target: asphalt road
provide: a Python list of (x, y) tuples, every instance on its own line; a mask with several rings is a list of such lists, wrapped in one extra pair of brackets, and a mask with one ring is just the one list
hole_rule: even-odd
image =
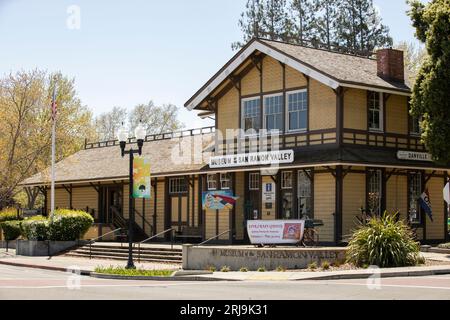
[(108, 280), (72, 275), (67, 273), (34, 269), (5, 266), (0, 266), (0, 300), (13, 299), (26, 300), (31, 299), (84, 300), (100, 299), (167, 300), (270, 300), (276, 299), (283, 300), (334, 299), (354, 300), (363, 299), (431, 299), (450, 300), (450, 276), (437, 276), (381, 279), (380, 283), (371, 281), (368, 286), (367, 280), (306, 281), (277, 281), (215, 282), (168, 282), (128, 281)]

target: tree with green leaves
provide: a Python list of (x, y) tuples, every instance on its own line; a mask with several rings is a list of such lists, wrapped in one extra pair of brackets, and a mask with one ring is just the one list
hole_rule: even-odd
[[(245, 12), (243, 12), (239, 21), (239, 25), (243, 33), (244, 44), (254, 37), (262, 37), (274, 40), (281, 40), (296, 43), (302, 43), (307, 40), (317, 43), (322, 43), (330, 48), (337, 45), (344, 46), (353, 51), (371, 51), (377, 47), (392, 46), (392, 39), (389, 35), (389, 28), (383, 24), (379, 13), (373, 5), (373, 0), (248, 0)], [(233, 49), (239, 49), (244, 45), (239, 42), (232, 44)]]
[[(53, 89), (56, 84), (58, 110), (56, 130), (56, 155), (58, 161), (80, 150), (84, 145), (85, 138), (94, 137), (94, 131), (91, 111), (81, 104), (74, 87), (74, 80), (63, 76), (60, 72), (49, 74), (44, 71), (34, 70), (29, 72), (23, 71), (12, 73), (0, 79), (0, 147), (2, 151), (0, 155), (0, 208), (14, 204), (17, 195), (23, 191), (17, 185), (28, 177), (44, 170), (49, 166), (51, 157), (51, 101)], [(32, 207), (38, 194), (36, 190), (26, 190), (28, 206)]]
[(313, 34), (314, 26), (313, 24), (314, 20), (314, 8), (313, 4), (311, 0), (293, 0), (290, 7), (291, 15), (290, 19), (291, 21), (291, 30), (290, 34), (299, 44), (303, 44), (304, 40), (308, 40), (312, 38)]
[(263, 0), (247, 0), (246, 6), (246, 10), (242, 13), (238, 24), (243, 34), (243, 43), (239, 42), (239, 41), (232, 44), (233, 51), (239, 49), (245, 45), (249, 41), (253, 38), (259, 37), (260, 33), (266, 31), (263, 28), (263, 22), (262, 24), (264, 13)]
[(416, 31), (416, 37), (422, 42), (426, 44), (428, 55), (420, 70), (415, 83), (411, 100), (411, 113), (414, 117), (421, 118), (422, 137), (428, 149), (437, 162), (450, 163), (450, 61), (450, 0), (433, 0), (426, 5), (418, 1), (409, 1), (411, 8), (409, 13)]

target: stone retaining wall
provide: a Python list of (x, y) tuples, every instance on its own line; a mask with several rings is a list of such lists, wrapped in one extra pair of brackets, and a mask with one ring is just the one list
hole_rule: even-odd
[(300, 269), (307, 268), (309, 264), (316, 262), (319, 266), (324, 261), (331, 263), (345, 260), (346, 248), (267, 248), (239, 247), (221, 247), (217, 246), (211, 247), (201, 247), (190, 245), (183, 245), (183, 269), (188, 270), (204, 270), (212, 266), (219, 270), (223, 266), (229, 266), (231, 270), (236, 271), (242, 267), (246, 267), (251, 271), (257, 270), (258, 268), (263, 267), (267, 270), (273, 270), (280, 266), (289, 269)]

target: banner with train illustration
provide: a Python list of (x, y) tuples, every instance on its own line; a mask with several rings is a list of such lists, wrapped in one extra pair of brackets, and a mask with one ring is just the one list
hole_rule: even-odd
[(214, 210), (233, 209), (234, 206), (238, 197), (235, 197), (231, 191), (227, 190), (220, 191), (207, 191), (202, 193), (202, 202), (203, 210)]

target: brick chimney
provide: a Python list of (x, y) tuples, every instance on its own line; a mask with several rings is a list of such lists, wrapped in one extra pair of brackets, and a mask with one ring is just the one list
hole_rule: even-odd
[(403, 51), (390, 48), (378, 50), (377, 53), (377, 75), (382, 78), (388, 81), (392, 81), (404, 83), (405, 82), (404, 71), (404, 55)]

